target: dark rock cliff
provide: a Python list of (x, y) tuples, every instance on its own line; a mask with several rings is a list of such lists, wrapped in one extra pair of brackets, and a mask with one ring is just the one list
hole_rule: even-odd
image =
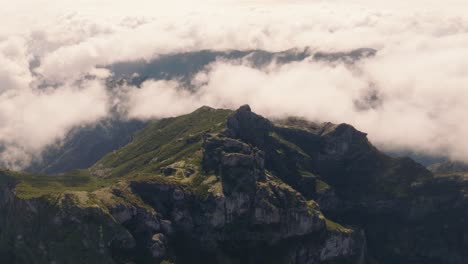
[(367, 139), (365, 134), (346, 124), (317, 124), (294, 118), (272, 122), (252, 112), (249, 106), (244, 106), (234, 112), (204, 107), (189, 115), (163, 120), (150, 124), (127, 145), (109, 154), (91, 168), (75, 175), (49, 176), (22, 175), (8, 171), (0, 173), (0, 213), (0, 258), (8, 263), (155, 263), (163, 261), (179, 263), (334, 263), (442, 263), (465, 264), (467, 255), (468, 183), (460, 177), (435, 177), (423, 167), (409, 159), (394, 159), (379, 152)]

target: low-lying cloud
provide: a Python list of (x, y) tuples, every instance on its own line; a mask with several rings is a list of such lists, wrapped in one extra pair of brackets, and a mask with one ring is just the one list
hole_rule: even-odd
[[(468, 160), (468, 144), (463, 141), (464, 135), (468, 132), (468, 128), (463, 121), (467, 110), (468, 91), (466, 90), (467, 76), (463, 71), (457, 71), (454, 65), (441, 68), (438, 60), (425, 59), (424, 52), (412, 56), (422, 62), (405, 67), (406, 58), (398, 60), (394, 54), (384, 54), (364, 60), (353, 66), (318, 62), (311, 59), (284, 65), (275, 65), (262, 69), (253, 68), (248, 65), (219, 62), (211, 65), (207, 71), (199, 74), (196, 78), (200, 88), (196, 93), (188, 94), (173, 82), (153, 81), (145, 82), (141, 89), (130, 89), (129, 116), (135, 118), (145, 118), (175, 115), (192, 110), (202, 105), (224, 108), (235, 108), (246, 103), (250, 104), (256, 112), (272, 117), (301, 116), (313, 121), (328, 121), (349, 123), (368, 133), (371, 140), (386, 150), (408, 150), (428, 154), (445, 156), (458, 160)], [(449, 61), (462, 68), (465, 62), (461, 57), (456, 56)], [(180, 101), (187, 109), (181, 109), (181, 105), (170, 102)], [(161, 94), (160, 100), (154, 100), (156, 94)], [(437, 72), (429, 76), (426, 71)], [(389, 68), (393, 74), (388, 76)]]
[[(468, 161), (468, 143), (463, 142), (468, 129), (463, 121), (468, 109), (468, 20), (463, 13), (468, 7), (466, 1), (379, 1), (362, 0), (352, 1), (292, 1), (270, 0), (236, 1), (141, 1), (136, 2), (103, 0), (97, 1), (21, 0), (3, 3), (0, 33), (0, 142), (3, 147), (0, 158), (2, 164), (20, 168), (39, 155), (46, 146), (62, 139), (70, 129), (106, 118), (116, 110), (127, 118), (157, 118), (182, 114), (202, 105), (233, 108), (248, 102), (258, 112), (271, 117), (298, 115), (317, 121), (347, 122), (368, 133), (371, 140), (387, 150), (406, 149)], [(164, 54), (201, 50), (258, 49), (276, 51), (308, 47), (312, 51), (345, 51), (364, 47), (378, 49), (377, 55), (353, 64), (318, 62), (310, 58), (303, 61), (257, 68), (244, 62), (220, 61), (209, 66), (192, 80), (196, 91), (188, 92), (179, 81), (147, 80), (139, 89), (126, 84), (112, 89), (105, 88), (105, 80), (110, 73), (100, 67), (117, 62), (156, 58)]]
[(0, 143), (7, 149), (0, 154), (0, 160), (7, 166), (14, 168), (22, 168), (39, 155), (44, 147), (65, 136), (67, 131), (78, 125), (88, 124), (105, 117), (108, 113), (107, 96), (104, 85), (97, 81), (83, 82), (82, 88), (71, 86), (65, 86), (50, 90), (17, 90), (0, 95)]

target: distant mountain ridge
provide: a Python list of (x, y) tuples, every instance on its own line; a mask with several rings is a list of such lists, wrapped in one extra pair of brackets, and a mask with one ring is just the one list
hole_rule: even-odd
[[(163, 55), (150, 61), (121, 62), (106, 66), (113, 74), (107, 81), (108, 88), (112, 90), (112, 87), (126, 83), (138, 86), (145, 81), (150, 79), (165, 80), (177, 79), (186, 85), (190, 89), (196, 89), (189, 84), (193, 76), (210, 64), (218, 60), (230, 61), (243, 60), (250, 63), (256, 67), (261, 67), (273, 62), (284, 64), (311, 58), (315, 60), (338, 61), (350, 63), (376, 54), (376, 50), (366, 48), (353, 50), (349, 52), (313, 52), (309, 49), (293, 49), (280, 52), (271, 52), (260, 50), (251, 50), (243, 51), (239, 50), (223, 51), (204, 50), (198, 51)], [(75, 128), (61, 141), (46, 148), (40, 158), (33, 161), (25, 170), (30, 172), (55, 174), (67, 172), (76, 169), (81, 169), (91, 166), (106, 154), (128, 143), (134, 133), (139, 131), (148, 121), (129, 120), (120, 117), (114, 110), (110, 117), (93, 124)]]
[(176, 79), (180, 81), (185, 85), (190, 87), (190, 82), (194, 76), (210, 64), (218, 60), (230, 62), (243, 61), (250, 64), (255, 67), (259, 68), (274, 62), (280, 64), (285, 64), (293, 62), (302, 61), (308, 58), (318, 61), (327, 61), (331, 62), (338, 61), (350, 63), (369, 57), (375, 56), (378, 51), (368, 48), (363, 48), (354, 50), (347, 52), (314, 52), (307, 48), (302, 49), (294, 49), (278, 52), (272, 52), (261, 50), (230, 50), (226, 51), (204, 50), (192, 52), (169, 54), (162, 55), (152, 60), (148, 61), (121, 62), (106, 66), (114, 75), (107, 80), (110, 86), (117, 82), (124, 80), (133, 85), (139, 86), (145, 81), (149, 79), (167, 80)]

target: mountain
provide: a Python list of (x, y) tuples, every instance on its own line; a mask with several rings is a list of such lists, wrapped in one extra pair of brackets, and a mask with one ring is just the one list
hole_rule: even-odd
[[(161, 80), (178, 80), (185, 85), (186, 89), (197, 89), (191, 85), (192, 78), (210, 64), (218, 60), (235, 62), (242, 61), (252, 64), (259, 68), (274, 62), (281, 64), (302, 61), (310, 57), (318, 61), (338, 62), (350, 63), (376, 54), (376, 50), (365, 48), (344, 52), (313, 52), (307, 48), (303, 49), (294, 49), (278, 52), (270, 52), (262, 50), (239, 50), (223, 51), (205, 50), (163, 55), (149, 61), (139, 61), (121, 62), (105, 66), (113, 75), (106, 80), (110, 95), (113, 88), (124, 83), (129, 83), (139, 87), (144, 81), (152, 79)], [(86, 126), (79, 126), (72, 129), (62, 141), (47, 147), (39, 159), (33, 161), (25, 170), (29, 172), (56, 174), (67, 172), (76, 169), (82, 169), (91, 166), (107, 153), (117, 149), (129, 142), (133, 134), (145, 126), (148, 121), (129, 120), (121, 117), (114, 110), (111, 117)]]
[(352, 63), (361, 59), (374, 56), (378, 51), (368, 48), (364, 48), (343, 52), (314, 52), (308, 48), (302, 49), (293, 49), (277, 52), (273, 52), (262, 50), (230, 50), (226, 51), (206, 50), (169, 54), (165, 54), (148, 61), (143, 60), (135, 61), (120, 62), (104, 66), (112, 72), (112, 77), (108, 78), (108, 83), (111, 87), (123, 81), (139, 86), (145, 81), (150, 79), (167, 80), (177, 79), (186, 86), (195, 89), (195, 87), (191, 87), (191, 81), (194, 76), (205, 69), (209, 64), (218, 60), (236, 63), (241, 61), (252, 65), (255, 67), (260, 68), (274, 62), (280, 64), (302, 61), (309, 58), (319, 61)]
[(380, 152), (368, 141), (365, 134), (346, 124), (317, 124), (294, 118), (272, 121), (253, 113), (248, 105), (235, 111), (203, 107), (190, 114), (151, 122), (134, 136), (128, 144), (109, 153), (89, 168), (55, 176), (28, 174), (4, 170), (0, 172), (0, 257), (5, 263), (295, 263), (389, 263), (436, 263), (465, 264), (467, 257), (468, 182), (460, 177), (436, 177), (422, 166), (407, 158), (392, 158)]

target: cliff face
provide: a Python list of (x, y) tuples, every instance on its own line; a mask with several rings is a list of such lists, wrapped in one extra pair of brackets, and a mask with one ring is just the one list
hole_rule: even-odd
[[(122, 241), (127, 239), (130, 246), (134, 241), (132, 237), (122, 226), (118, 225), (108, 212), (101, 207), (91, 202), (91, 194), (83, 192), (66, 192), (62, 194), (30, 199), (20, 199), (14, 192), (15, 181), (11, 179), (1, 184), (0, 195), (1, 199), (0, 204), (0, 259), (2, 263), (68, 263), (72, 260), (77, 263), (113, 263), (111, 251), (115, 239)], [(7, 177), (3, 172), (1, 177)]]
[[(365, 231), (368, 244), (369, 258), (380, 263), (463, 263), (467, 261), (468, 243), (468, 214), (467, 181), (461, 177), (435, 177), (422, 166), (407, 158), (394, 159), (380, 152), (368, 142), (365, 134), (346, 124), (335, 125), (330, 123), (316, 124), (297, 119), (280, 120), (273, 124), (251, 112), (248, 107), (243, 107), (230, 117), (228, 127), (233, 135), (264, 150), (267, 169), (278, 175), (286, 182), (297, 189), (305, 196), (318, 202), (324, 214), (337, 221), (361, 228)], [(277, 142), (289, 142), (287, 150), (281, 150)]]
[(270, 121), (252, 112), (247, 105), (234, 112), (204, 107), (189, 115), (163, 120), (150, 124), (127, 145), (109, 154), (89, 169), (59, 176), (36, 176), (4, 171), (0, 174), (0, 258), (8, 263), (155, 263), (163, 261), (179, 263), (442, 263), (465, 263), (467, 234), (467, 183), (459, 178), (436, 178), (424, 168), (408, 159), (393, 159), (381, 153), (368, 142), (365, 134), (348, 125), (316, 124), (297, 119)]

